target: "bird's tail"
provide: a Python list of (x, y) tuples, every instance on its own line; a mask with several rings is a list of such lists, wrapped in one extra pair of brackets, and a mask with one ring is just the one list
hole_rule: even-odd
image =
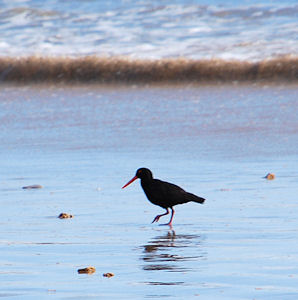
[(197, 202), (198, 203), (203, 204), (205, 200), (204, 198), (196, 196), (196, 195), (189, 193), (188, 192), (189, 196), (189, 201)]

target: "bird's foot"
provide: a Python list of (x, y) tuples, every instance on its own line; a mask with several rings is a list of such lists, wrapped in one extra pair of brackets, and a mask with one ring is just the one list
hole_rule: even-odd
[(170, 226), (168, 227), (172, 228), (172, 224), (173, 223), (169, 222), (164, 224), (159, 224), (159, 226)]
[(158, 222), (161, 216), (162, 215), (157, 215), (152, 222), (152, 223), (157, 222)]

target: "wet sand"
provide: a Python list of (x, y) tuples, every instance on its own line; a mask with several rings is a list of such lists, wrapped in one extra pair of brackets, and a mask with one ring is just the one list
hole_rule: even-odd
[[(106, 87), (84, 86), (77, 87), (47, 86), (26, 87), (2, 86), (0, 97), (0, 162), (0, 190), (1, 196), (0, 229), (1, 269), (0, 297), (19, 299), (103, 299), (107, 298), (128, 299), (184, 298), (213, 299), (296, 299), (298, 294), (297, 281), (298, 276), (297, 255), (298, 223), (297, 182), (298, 152), (297, 85), (263, 86), (259, 85), (185, 86), (128, 87), (112, 86)], [(134, 175), (136, 168), (144, 166), (150, 168), (155, 177), (175, 183), (207, 199), (204, 205), (193, 203), (177, 206), (173, 228), (151, 224), (154, 216), (164, 210), (149, 203), (137, 182), (123, 191), (120, 187)], [(78, 274), (76, 270), (93, 265), (97, 270), (93, 275)], [(58, 219), (61, 212), (71, 214), (74, 218)], [(270, 172), (276, 174), (274, 181), (263, 178)], [(22, 189), (23, 186), (42, 185), (41, 189)], [(112, 272), (114, 276), (106, 279), (102, 274)], [(161, 223), (169, 220), (165, 216)]]

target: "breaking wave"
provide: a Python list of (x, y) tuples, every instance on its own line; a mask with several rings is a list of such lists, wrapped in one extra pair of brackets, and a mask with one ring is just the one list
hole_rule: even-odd
[(141, 83), (145, 84), (160, 83), (190, 83), (246, 81), (273, 81), (296, 82), (298, 78), (298, 57), (288, 56), (256, 62), (251, 62), (232, 60), (208, 59), (197, 60), (180, 58), (172, 59), (159, 59), (155, 60), (139, 59), (134, 60), (123, 57), (99, 57), (95, 56), (75, 57), (43, 57), (32, 56), (19, 58), (7, 57), (0, 58), (0, 83), (125, 83)]

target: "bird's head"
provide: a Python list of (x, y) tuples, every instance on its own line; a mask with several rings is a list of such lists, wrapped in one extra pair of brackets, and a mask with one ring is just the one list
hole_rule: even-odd
[(139, 178), (142, 180), (152, 180), (153, 178), (152, 172), (148, 169), (146, 168), (140, 168), (136, 171), (136, 175), (127, 183), (122, 187), (122, 189), (126, 187), (134, 181)]

